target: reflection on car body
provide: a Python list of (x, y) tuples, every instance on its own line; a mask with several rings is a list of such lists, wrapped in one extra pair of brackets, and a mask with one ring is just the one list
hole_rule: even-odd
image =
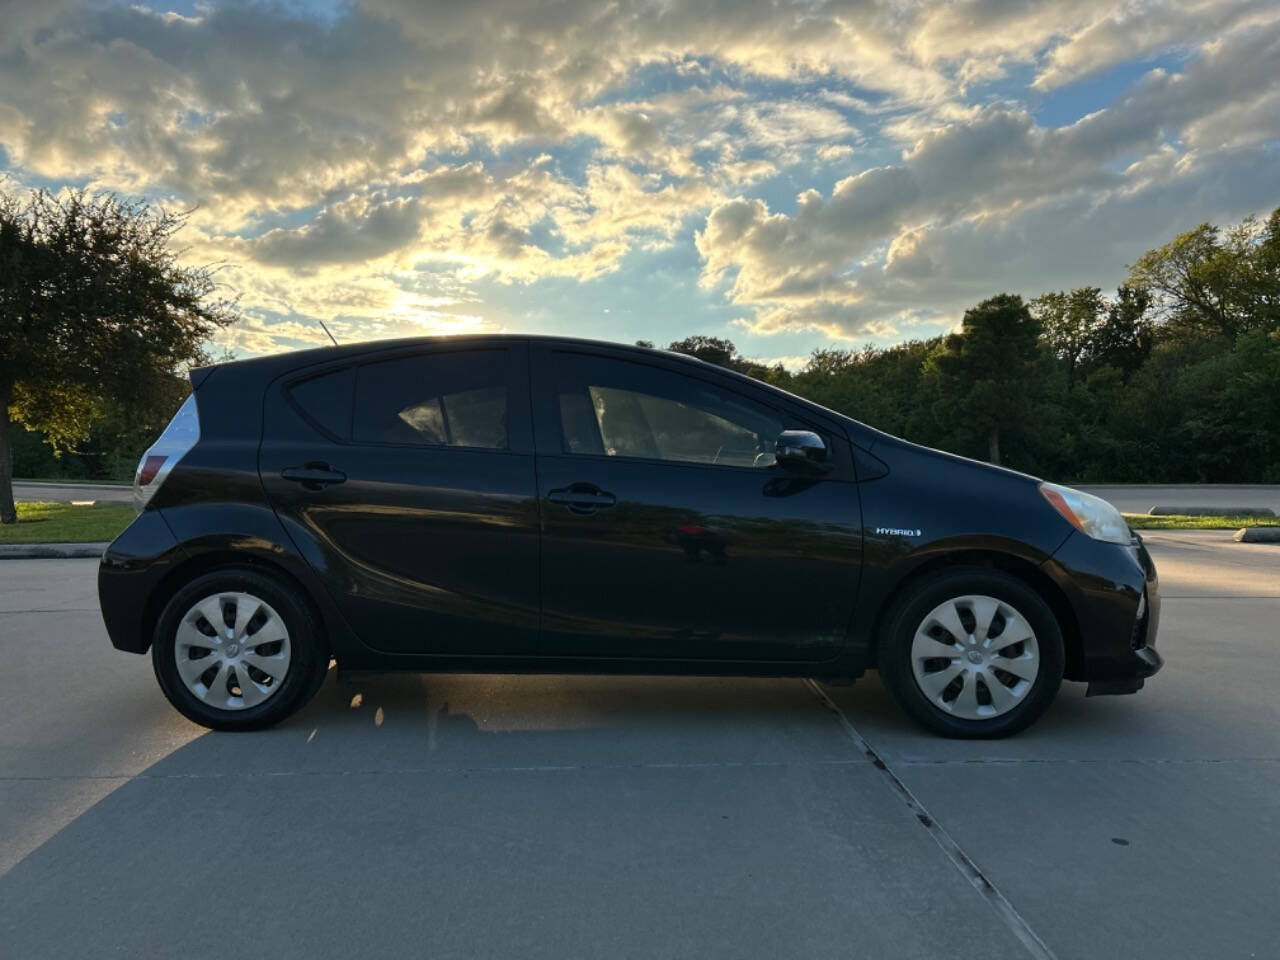
[(1091, 693), (1133, 693), (1157, 670), (1158, 582), (1146, 549), (1109, 504), (1068, 488), (905, 442), (745, 376), (662, 351), (556, 338), (489, 336), (371, 343), (222, 364), (192, 373), (193, 394), (140, 464), (136, 487), (139, 517), (108, 549), (100, 566), (100, 600), (111, 642), (121, 650), (152, 653), (159, 684), (179, 711), (208, 727), (243, 730), (278, 722), (308, 701), (334, 657), (340, 670), (561, 671), (851, 677), (875, 667), (904, 708), (925, 726), (951, 736), (1002, 736), (1027, 726), (1050, 704), (1062, 679), (1087, 682)]

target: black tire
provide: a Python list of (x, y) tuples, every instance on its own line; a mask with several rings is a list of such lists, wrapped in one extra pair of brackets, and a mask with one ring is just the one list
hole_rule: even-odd
[[(913, 718), (933, 732), (950, 738), (983, 739), (1001, 738), (1020, 731), (1039, 718), (1053, 700), (1061, 684), (1065, 659), (1062, 631), (1055, 614), (1039, 593), (1017, 577), (995, 568), (968, 566), (943, 569), (922, 579), (897, 600), (885, 620), (876, 653), (882, 679), (898, 703)], [(1001, 715), (982, 719), (969, 719), (955, 716), (930, 701), (917, 682), (911, 665), (911, 647), (915, 632), (930, 612), (948, 599), (981, 594), (1008, 604), (1025, 618), (1035, 634), (1040, 657), (1039, 671), (1022, 701)]]
[[(257, 730), (274, 725), (300, 709), (313, 698), (325, 679), (330, 660), (327, 644), (315, 615), (294, 585), (287, 585), (275, 576), (250, 568), (234, 567), (203, 574), (173, 594), (158, 619), (152, 643), (153, 668), (162, 691), (171, 704), (191, 721), (214, 730), (235, 731)], [(291, 654), (286, 674), (278, 690), (260, 704), (242, 709), (220, 709), (204, 702), (186, 686), (178, 673), (176, 662), (175, 635), (184, 614), (202, 598), (217, 592), (242, 592), (261, 598), (277, 612), (288, 630)]]

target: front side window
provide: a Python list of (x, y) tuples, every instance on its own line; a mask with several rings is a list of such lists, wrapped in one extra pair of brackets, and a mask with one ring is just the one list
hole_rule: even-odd
[(721, 390), (699, 379), (632, 362), (565, 354), (562, 359), (557, 390), (561, 419), (563, 448), (569, 453), (615, 456), (765, 469), (774, 464), (774, 445), (785, 424), (776, 412), (730, 391)]
[(356, 442), (385, 443), (501, 449), (508, 449), (509, 362), (505, 350), (477, 350), (421, 355), (367, 364), (358, 371), (353, 437)]

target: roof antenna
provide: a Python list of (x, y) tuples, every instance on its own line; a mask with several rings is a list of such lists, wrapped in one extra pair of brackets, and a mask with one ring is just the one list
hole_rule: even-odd
[(338, 342), (324, 322), (318, 318), (316, 318), (317, 321), (327, 335), (335, 347), (339, 346)]

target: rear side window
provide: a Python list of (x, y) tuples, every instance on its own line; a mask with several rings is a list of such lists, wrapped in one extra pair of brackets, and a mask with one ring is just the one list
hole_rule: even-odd
[(350, 435), (352, 389), (354, 381), (354, 370), (348, 367), (334, 372), (311, 378), (290, 387), (290, 395), (306, 416), (328, 433), (340, 439), (347, 439)]
[(509, 362), (506, 350), (475, 350), (421, 355), (363, 365), (358, 371), (353, 432), (353, 440), (360, 442), (508, 449)]

